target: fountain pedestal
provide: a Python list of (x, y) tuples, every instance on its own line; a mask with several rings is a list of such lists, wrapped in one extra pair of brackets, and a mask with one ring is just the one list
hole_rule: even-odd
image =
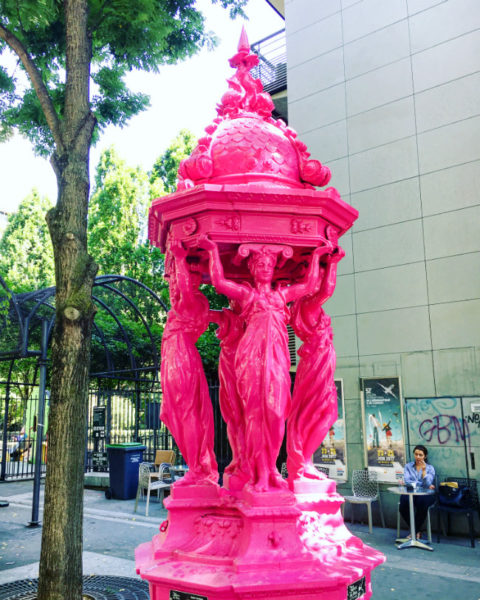
[(384, 561), (383, 555), (363, 543), (346, 529), (340, 511), (343, 500), (335, 491), (335, 482), (327, 479), (312, 483), (295, 493), (288, 491), (270, 494), (234, 493), (212, 486), (210, 490), (203, 486), (173, 487), (172, 496), (165, 501), (169, 512), (168, 528), (154, 537), (152, 541), (138, 547), (136, 553), (137, 569), (140, 575), (149, 582), (151, 600), (237, 600), (274, 598), (280, 600), (350, 600), (369, 597), (371, 593), (370, 576), (372, 569)]

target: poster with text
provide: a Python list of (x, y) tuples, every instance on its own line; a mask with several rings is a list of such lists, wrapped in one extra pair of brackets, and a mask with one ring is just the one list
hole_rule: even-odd
[(314, 454), (313, 461), (315, 465), (319, 467), (328, 468), (328, 474), (330, 478), (340, 481), (345, 481), (347, 478), (346, 444), (345, 431), (343, 381), (342, 379), (336, 379), (335, 383), (337, 394), (338, 415), (337, 419), (330, 429), (321, 445)]
[(366, 455), (366, 463), (369, 470), (377, 473), (378, 481), (395, 483), (403, 478), (403, 470), (405, 463), (405, 453), (403, 415), (403, 407), (399, 377), (374, 377), (362, 379), (363, 414), (364, 436)]

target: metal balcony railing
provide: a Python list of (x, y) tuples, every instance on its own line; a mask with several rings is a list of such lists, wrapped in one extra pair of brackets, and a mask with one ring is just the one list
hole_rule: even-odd
[(252, 75), (261, 80), (265, 90), (272, 95), (277, 93), (287, 88), (286, 42), (285, 37), (285, 28), (258, 41), (251, 46), (253, 52), (257, 54), (259, 58), (259, 64), (252, 69)]

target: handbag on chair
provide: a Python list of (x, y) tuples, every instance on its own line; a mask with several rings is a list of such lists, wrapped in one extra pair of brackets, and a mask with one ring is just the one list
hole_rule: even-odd
[(438, 494), (438, 500), (440, 505), (456, 508), (468, 508), (471, 504), (472, 500), (471, 496), (470, 489), (467, 485), (460, 485), (456, 482), (444, 482), (439, 485)]

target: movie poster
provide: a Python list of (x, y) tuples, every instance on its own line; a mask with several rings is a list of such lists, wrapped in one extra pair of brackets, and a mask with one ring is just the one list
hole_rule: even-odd
[(328, 468), (328, 474), (330, 478), (340, 481), (344, 481), (347, 479), (346, 456), (346, 448), (344, 410), (343, 379), (336, 379), (335, 383), (337, 394), (338, 418), (332, 426), (321, 445), (314, 454), (313, 461), (316, 466), (321, 467)]
[(403, 478), (403, 470), (405, 463), (405, 454), (403, 416), (403, 407), (401, 395), (400, 379), (395, 377), (362, 378), (364, 439), (366, 451), (366, 462), (369, 470), (377, 473), (378, 481), (394, 483)]

